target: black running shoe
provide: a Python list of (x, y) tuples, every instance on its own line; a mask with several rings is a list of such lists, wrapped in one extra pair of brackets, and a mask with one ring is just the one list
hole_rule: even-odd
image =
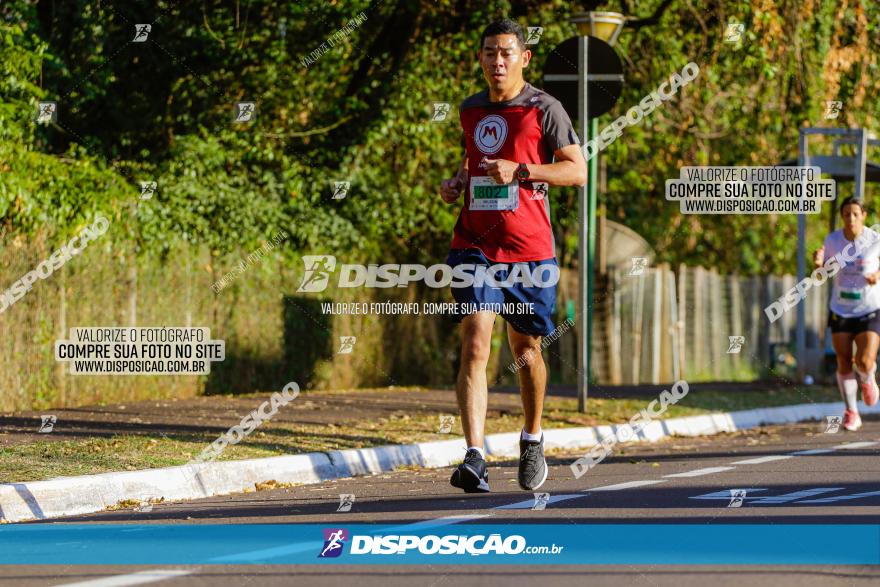
[(520, 438), (520, 458), (518, 476), (518, 481), (521, 488), (525, 490), (533, 490), (537, 489), (546, 481), (548, 470), (543, 451), (543, 446), (544, 438), (542, 433), (541, 441), (531, 441)]
[(452, 486), (462, 489), (467, 493), (477, 493), (490, 492), (488, 481), (488, 469), (485, 461), (480, 455), (479, 451), (474, 449), (469, 449), (466, 454), (463, 463), (456, 468), (452, 475), (450, 482)]

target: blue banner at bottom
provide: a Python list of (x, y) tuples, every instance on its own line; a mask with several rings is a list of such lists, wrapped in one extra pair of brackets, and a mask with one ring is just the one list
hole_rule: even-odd
[(0, 527), (0, 565), (96, 565), (327, 564), (365, 564), (614, 565), (618, 564), (735, 565), (873, 565), (880, 564), (880, 525), (742, 525), (598, 524), (594, 525), (470, 524), (432, 526), (429, 522), (393, 527), (363, 524), (319, 525), (290, 525), (42, 524)]

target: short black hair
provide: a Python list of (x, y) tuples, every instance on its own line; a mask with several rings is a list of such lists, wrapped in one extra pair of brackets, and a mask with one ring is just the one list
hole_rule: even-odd
[(846, 206), (851, 204), (858, 205), (861, 209), (864, 214), (868, 211), (867, 206), (863, 200), (855, 196), (849, 196), (843, 200), (840, 204), (839, 210), (841, 215), (842, 215)]
[(507, 34), (511, 34), (516, 36), (520, 50), (525, 50), (525, 39), (523, 27), (513, 20), (506, 19), (497, 20), (489, 24), (484, 30), (481, 37), (480, 46), (481, 50), (486, 38), (492, 36)]

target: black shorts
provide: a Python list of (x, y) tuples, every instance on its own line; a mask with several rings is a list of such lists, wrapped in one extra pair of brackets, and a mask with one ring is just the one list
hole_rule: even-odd
[(871, 331), (880, 334), (880, 310), (858, 317), (845, 318), (838, 315), (833, 312), (829, 311), (829, 318), (828, 323), (833, 333), (844, 332), (855, 334), (859, 334), (867, 331)]

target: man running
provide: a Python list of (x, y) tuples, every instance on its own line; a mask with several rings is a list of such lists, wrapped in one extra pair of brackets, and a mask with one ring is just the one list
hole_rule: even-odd
[[(841, 395), (845, 403), (843, 425), (846, 430), (857, 431), (862, 425), (857, 406), (857, 395), (860, 387), (864, 403), (871, 407), (878, 402), (878, 387), (875, 379), (877, 354), (880, 343), (880, 288), (877, 284), (880, 277), (880, 234), (864, 226), (867, 213), (863, 201), (848, 196), (842, 203), (840, 211), (845, 227), (826, 236), (823, 246), (815, 252), (813, 259), (816, 267), (821, 267), (825, 259), (833, 257), (851, 245), (856, 244), (857, 257), (839, 270), (834, 277), (829, 305), (829, 325), (838, 366), (836, 376)], [(852, 351), (854, 341), (856, 346), (855, 358)]]
[[(547, 374), (541, 353), (541, 338), (555, 330), (551, 316), (555, 303), (558, 274), (546, 186), (577, 186), (586, 183), (586, 164), (569, 117), (556, 99), (524, 82), (522, 70), (528, 66), (532, 53), (526, 49), (522, 27), (510, 20), (495, 21), (483, 30), (478, 58), (488, 89), (466, 99), (459, 108), (465, 154), (456, 176), (442, 182), (441, 195), (446, 204), (454, 204), (465, 189), (465, 197), (455, 229), (447, 265), (469, 265), (479, 269), (488, 268), (486, 283), (475, 279), (473, 287), (452, 287), (455, 301), (470, 308), (456, 316), (461, 322), (461, 364), (455, 388), (467, 447), (463, 463), (452, 473), (451, 484), (468, 492), (489, 492), (488, 474), (483, 447), (488, 394), (486, 368), (490, 356), (492, 330), (498, 312), (508, 323), (508, 340), (513, 355), (524, 365), (518, 370), (524, 416), (520, 442), (519, 485), (527, 491), (539, 488), (547, 478), (541, 419)], [(536, 283), (525, 275), (549, 278)], [(506, 311), (505, 302), (523, 311)]]

